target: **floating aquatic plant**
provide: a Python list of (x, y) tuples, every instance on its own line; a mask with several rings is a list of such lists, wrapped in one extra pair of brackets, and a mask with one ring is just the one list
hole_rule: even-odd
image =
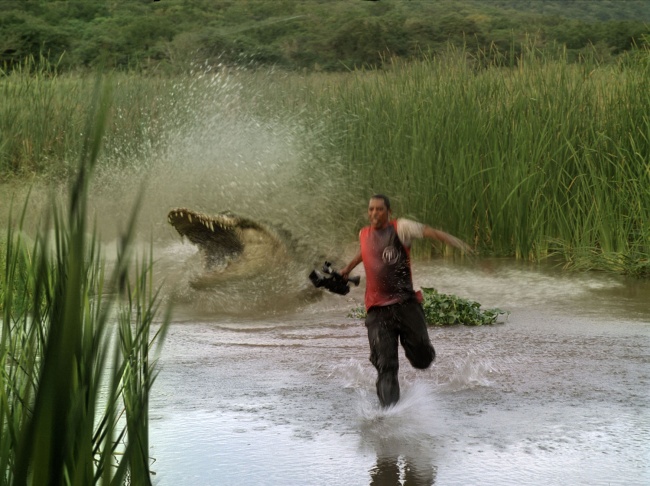
[[(423, 300), (422, 305), (428, 325), (437, 326), (461, 324), (471, 326), (475, 326), (495, 324), (498, 320), (499, 316), (503, 315), (507, 318), (510, 312), (495, 308), (481, 309), (481, 304), (475, 301), (459, 297), (455, 295), (439, 293), (435, 288), (422, 288)], [(361, 306), (352, 309), (347, 317), (356, 318), (364, 318), (366, 314), (365, 309)]]

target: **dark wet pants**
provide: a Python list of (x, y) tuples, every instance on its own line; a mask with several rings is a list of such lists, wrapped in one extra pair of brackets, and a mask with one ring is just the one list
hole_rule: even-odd
[(429, 338), (426, 322), (422, 307), (415, 299), (407, 302), (378, 307), (373, 307), (368, 311), (365, 323), (367, 328), (370, 348), (370, 360), (379, 373), (376, 384), (377, 394), (382, 405), (387, 407), (399, 401), (400, 393), (398, 377), (399, 362), (398, 349), (398, 337), (403, 347), (407, 358), (413, 367), (420, 369), (427, 369), (435, 358), (435, 351)]

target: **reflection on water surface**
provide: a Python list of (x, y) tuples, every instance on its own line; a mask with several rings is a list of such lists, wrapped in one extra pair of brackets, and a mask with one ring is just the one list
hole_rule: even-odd
[(547, 267), (531, 267), (504, 261), (461, 263), (437, 262), (415, 264), (415, 282), (512, 311), (507, 323), (486, 327), (431, 328), (430, 333), (438, 354), (434, 367), (424, 371), (413, 370), (405, 359), (401, 363), (402, 400), (392, 409), (380, 410), (374, 391), (375, 372), (368, 360), (367, 340), (362, 322), (345, 317), (349, 309), (361, 301), (363, 288), (355, 289), (345, 298), (329, 295), (317, 302), (298, 302), (294, 308), (257, 317), (196, 313), (190, 305), (180, 305), (160, 361), (161, 371), (153, 390), (151, 443), (157, 485), (306, 485), (327, 485), (602, 484), (641, 485), (650, 483), (650, 415), (647, 409), (650, 374), (649, 284), (600, 274), (566, 274)]

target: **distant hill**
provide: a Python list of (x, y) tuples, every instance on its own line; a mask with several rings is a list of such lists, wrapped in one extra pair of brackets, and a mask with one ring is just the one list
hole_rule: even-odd
[(526, 12), (549, 17), (558, 17), (564, 19), (572, 19), (590, 23), (628, 20), (646, 22), (650, 21), (650, 2), (643, 0), (492, 0), (476, 0), (471, 2), (479, 7), (488, 5), (497, 9), (512, 10), (519, 12)]
[(392, 56), (409, 59), (440, 51), (450, 43), (464, 46), (471, 52), (482, 52), (494, 56), (512, 52), (512, 47), (527, 39), (541, 49), (565, 45), (570, 57), (576, 58), (587, 50), (593, 50), (602, 62), (608, 62), (634, 47), (647, 45), (650, 37), (650, 1), (644, 0), (226, 0), (32, 0), (28, 1), (0, 0), (0, 62), (7, 70), (29, 56), (44, 56), (64, 69), (77, 69), (101, 65), (117, 68), (181, 70), (200, 62), (273, 65), (288, 69), (343, 70), (361, 66), (376, 67)]

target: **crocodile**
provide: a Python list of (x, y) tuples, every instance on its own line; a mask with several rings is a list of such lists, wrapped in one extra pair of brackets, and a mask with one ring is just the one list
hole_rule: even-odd
[(188, 260), (186, 269), (190, 290), (183, 286), (184, 278), (176, 282), (177, 287), (172, 294), (177, 300), (213, 312), (223, 312), (240, 315), (247, 312), (275, 312), (294, 308), (321, 298), (324, 293), (310, 282), (307, 274), (326, 258), (318, 249), (305, 245), (282, 226), (258, 221), (226, 211), (211, 215), (181, 207), (169, 210), (168, 221), (182, 237), (198, 247), (202, 262), (200, 270)]
[(226, 211), (213, 215), (208, 215), (185, 208), (174, 208), (168, 214), (168, 221), (182, 237), (186, 238), (201, 250), (207, 270), (224, 270), (229, 267), (229, 272), (233, 273), (233, 266), (245, 266), (247, 273), (258, 271), (260, 267), (268, 267), (270, 261), (276, 265), (290, 258), (288, 244), (291, 238), (287, 231)]

